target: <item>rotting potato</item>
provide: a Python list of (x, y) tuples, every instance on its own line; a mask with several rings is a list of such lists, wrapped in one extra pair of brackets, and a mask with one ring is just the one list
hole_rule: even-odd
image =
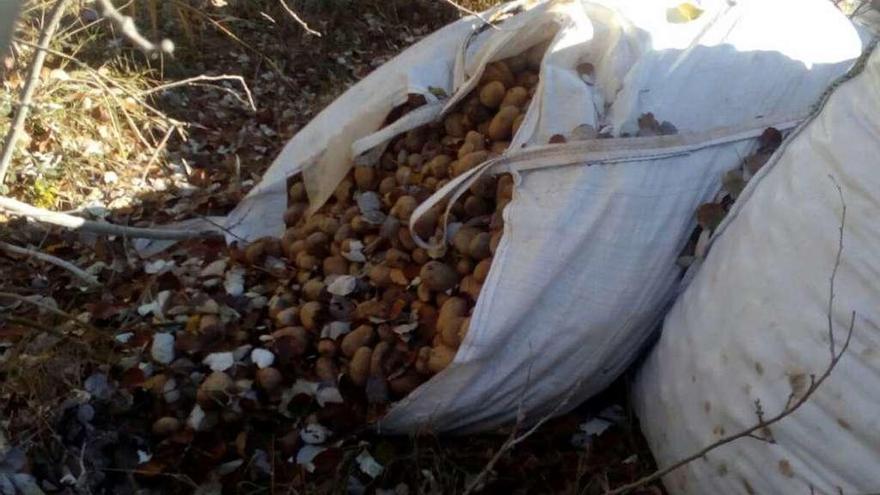
[(473, 271), (474, 278), (477, 282), (482, 283), (486, 280), (488, 274), (491, 267), (492, 259), (488, 258), (484, 259), (477, 264)]
[(497, 141), (506, 140), (511, 137), (514, 120), (520, 115), (520, 111), (518, 107), (512, 105), (502, 106), (500, 111), (494, 116), (489, 125), (488, 132), (490, 139)]
[(372, 326), (368, 325), (361, 325), (343, 337), (340, 347), (343, 354), (348, 357), (353, 357), (355, 353), (359, 348), (367, 346), (371, 344), (375, 334)]
[(352, 381), (357, 385), (363, 386), (366, 382), (369, 375), (370, 368), (372, 357), (372, 348), (364, 346), (360, 348), (356, 351), (349, 364), (349, 375)]
[(271, 367), (258, 369), (256, 373), (256, 379), (259, 386), (268, 392), (276, 390), (281, 384), (283, 380), (283, 377), (281, 373), (278, 369)]
[(308, 301), (300, 307), (299, 315), (302, 325), (305, 329), (310, 331), (317, 330), (319, 320), (322, 309), (323, 309), (321, 303), (316, 301)]
[(234, 390), (235, 386), (231, 377), (227, 374), (221, 371), (215, 371), (209, 375), (202, 383), (197, 392), (197, 401), (202, 408), (206, 410), (218, 408), (227, 402)]
[(510, 105), (522, 108), (528, 103), (529, 99), (528, 91), (525, 87), (519, 86), (515, 86), (508, 90), (500, 104), (500, 106), (506, 106)]
[(451, 364), (455, 357), (456, 351), (455, 349), (443, 345), (439, 345), (431, 348), (429, 352), (427, 367), (428, 370), (433, 373), (438, 373)]
[(458, 275), (454, 270), (444, 263), (437, 261), (430, 261), (423, 266), (420, 272), (420, 277), (423, 284), (431, 290), (442, 292), (452, 289), (458, 283)]

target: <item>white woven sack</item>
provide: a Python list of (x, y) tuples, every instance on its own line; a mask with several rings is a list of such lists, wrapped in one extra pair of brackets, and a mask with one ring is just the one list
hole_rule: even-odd
[[(856, 316), (851, 341), (829, 376), (798, 409), (768, 429), (774, 443), (746, 437), (719, 448), (668, 475), (664, 481), (672, 494), (739, 493), (780, 493), (855, 494), (880, 492), (880, 224), (877, 214), (880, 208), (880, 51), (871, 56), (862, 74), (839, 86), (817, 117), (796, 134), (749, 184), (716, 236), (705, 262), (666, 319), (659, 343), (639, 372), (634, 395), (642, 426), (659, 466), (663, 468), (727, 436), (733, 435), (757, 424), (756, 400), (768, 419), (785, 410), (787, 402), (802, 400), (814, 376), (817, 380), (831, 366), (831, 352), (842, 352), (854, 311)], [(834, 300), (830, 301), (830, 281), (839, 251), (841, 258), (834, 280)], [(846, 209), (842, 252), (839, 246), (844, 205)], [(829, 322), (832, 326), (835, 345), (830, 345)], [(756, 435), (767, 439), (768, 431), (762, 429)]]
[[(396, 134), (438, 118), (473, 87), (487, 62), (512, 56), (545, 39), (553, 39), (541, 69), (541, 83), (508, 155), (457, 178), (428, 203), (456, 193), (479, 173), (512, 172), (517, 180), (514, 199), (505, 212), (505, 232), (472, 318), (470, 330), (452, 365), (395, 406), (379, 425), (383, 432), (410, 432), (421, 428), (460, 432), (489, 428), (513, 420), (520, 411), (530, 422), (550, 412), (564, 412), (607, 386), (632, 360), (674, 296), (679, 275), (675, 260), (693, 228), (693, 209), (717, 193), (721, 171), (734, 167), (766, 126), (790, 128), (807, 113), (810, 105), (860, 52), (861, 41), (851, 23), (824, 0), (748, 0), (732, 3), (722, 0), (702, 2), (703, 15), (689, 23), (670, 23), (666, 5), (647, 0), (518, 2), (493, 9), (484, 16), (503, 20), (496, 30), (472, 18), (452, 24), (423, 40), (349, 90), (290, 141), (263, 180), (228, 218), (227, 227), (237, 236), (249, 239), (282, 233), (286, 177), (302, 171), (313, 208), (322, 204), (356, 160), (372, 156)], [(571, 135), (581, 124), (613, 128), (616, 135), (635, 132), (639, 116), (647, 112), (676, 125), (678, 136), (593, 140), (546, 146), (552, 134)], [(385, 129), (376, 131), (388, 112), (412, 93), (423, 94), (429, 103)], [(594, 65), (594, 78), (585, 80), (576, 69), (584, 61)], [(799, 16), (778, 23), (796, 8)]]

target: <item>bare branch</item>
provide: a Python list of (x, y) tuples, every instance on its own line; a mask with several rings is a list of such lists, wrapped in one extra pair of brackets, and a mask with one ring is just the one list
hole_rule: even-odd
[(0, 210), (4, 210), (11, 214), (24, 217), (28, 217), (40, 222), (76, 230), (80, 230), (97, 234), (122, 236), (133, 238), (141, 238), (167, 240), (183, 240), (196, 238), (215, 237), (222, 235), (217, 230), (189, 230), (155, 229), (123, 226), (101, 221), (93, 221), (67, 214), (54, 212), (36, 207), (7, 197), (0, 196)]
[(165, 149), (168, 141), (175, 130), (177, 130), (177, 127), (172, 125), (168, 129), (160, 142), (155, 148), (149, 160), (145, 166), (142, 174), (141, 181), (145, 182), (152, 167), (158, 158), (160, 153)]
[(101, 7), (102, 15), (111, 21), (129, 41), (146, 54), (151, 55), (160, 52), (168, 54), (173, 53), (174, 47), (174, 43), (168, 39), (164, 39), (157, 44), (152, 42), (143, 36), (138, 30), (133, 18), (119, 12), (115, 7), (110, 0), (96, 0), (97, 4)]
[(49, 44), (55, 33), (62, 18), (67, 0), (57, 0), (50, 14), (47, 24), (43, 27), (38, 44), (41, 49), (35, 51), (27, 79), (20, 96), (19, 106), (16, 112), (5, 140), (0, 160), (0, 187), (4, 183), (5, 177), (11, 161), (17, 141), (24, 130), (24, 126), (30, 109), (32, 99), (37, 87), (44, 62), (47, 55), (45, 49)]
[(611, 490), (606, 491), (604, 495), (615, 495), (625, 493), (660, 479), (670, 473), (704, 456), (710, 452), (722, 446), (742, 438), (760, 439), (770, 443), (775, 443), (771, 434), (770, 439), (760, 437), (756, 432), (765, 431), (769, 432), (769, 427), (792, 414), (804, 404), (816, 391), (829, 376), (849, 347), (854, 329), (856, 313), (852, 311), (845, 340), (838, 353), (835, 351), (834, 328), (832, 315), (833, 307), (832, 303), (835, 297), (834, 286), (843, 251), (843, 241), (847, 207), (844, 201), (841, 188), (835, 179), (829, 175), (838, 191), (842, 206), (841, 220), (839, 230), (838, 247), (830, 279), (828, 315), (827, 322), (831, 353), (831, 359), (825, 370), (817, 377), (811, 374), (810, 385), (802, 396), (792, 402), (791, 396), (780, 413), (766, 420), (762, 418), (754, 425), (737, 433), (723, 438), (705, 447), (699, 451), (649, 475)]
[(459, 4), (452, 0), (442, 0), (446, 3), (452, 6), (461, 12), (475, 17), (482, 21), (485, 24), (495, 29), (499, 29), (496, 25), (489, 20), (485, 18), (482, 14)]
[(284, 10), (309, 34), (321, 37), (321, 33), (314, 30), (310, 28), (306, 22), (294, 11), (288, 6), (284, 0), (278, 0)]
[[(141, 92), (142, 97), (143, 96), (177, 87), (188, 85), (203, 81), (219, 81), (232, 80), (238, 82), (242, 87), (247, 99), (246, 103), (250, 106), (251, 110), (256, 111), (257, 109), (250, 89), (242, 76), (236, 75), (222, 75), (216, 76), (200, 75), (193, 77), (157, 86)], [(224, 91), (229, 89), (221, 86), (215, 86)]]
[(68, 313), (56, 308), (14, 293), (6, 292), (0, 292), (0, 297), (14, 300), (35, 306), (43, 310), (66, 319), (83, 328), (84, 329), (101, 334), (96, 328), (89, 324)]
[(33, 249), (20, 247), (15, 245), (0, 241), (0, 249), (9, 253), (20, 255), (29, 256), (42, 261), (55, 265), (68, 271), (89, 285), (95, 287), (100, 286), (98, 279), (75, 265), (59, 258)]
[(469, 495), (477, 489), (482, 481), (486, 478), (503, 455), (512, 449), (518, 444), (530, 437), (542, 426), (549, 420), (556, 416), (559, 411), (568, 404), (575, 392), (580, 387), (580, 380), (571, 387), (565, 397), (560, 401), (556, 405), (549, 413), (544, 416), (528, 430), (521, 435), (517, 436), (522, 418), (520, 415), (509, 436), (479, 474), (473, 480), (467, 487), (462, 495)]

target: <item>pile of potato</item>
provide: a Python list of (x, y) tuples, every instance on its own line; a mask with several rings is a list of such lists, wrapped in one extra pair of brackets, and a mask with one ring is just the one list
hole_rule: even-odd
[[(264, 239), (248, 246), (240, 255), (246, 263), (259, 264), (268, 255), (286, 258), (295, 272), (290, 285), (270, 299), (268, 313), (273, 325), (272, 350), (283, 361), (287, 355), (301, 358), (319, 381), (336, 383), (341, 375), (363, 389), (371, 403), (383, 403), (406, 395), (434, 374), (449, 366), (468, 331), (471, 315), (503, 232), (502, 210), (512, 199), (513, 183), (511, 175), (481, 177), (453, 207), (445, 223), (449, 225), (449, 244), (444, 253), (430, 253), (416, 245), (407, 226), (414, 209), (452, 178), (505, 151), (521, 124), (538, 82), (538, 70), (546, 45), (538, 45), (521, 55), (489, 64), (474, 92), (440, 122), (414, 129), (392, 141), (377, 164), (355, 166), (336, 189), (333, 197), (315, 213), (307, 216), (307, 198), (303, 183), (298, 180), (289, 187), (289, 207), (283, 217), (288, 228), (281, 239)], [(419, 220), (414, 229), (422, 239), (442, 238), (444, 204), (438, 204)], [(265, 368), (255, 379), (265, 390), (278, 386), (284, 378), (273, 368)]]

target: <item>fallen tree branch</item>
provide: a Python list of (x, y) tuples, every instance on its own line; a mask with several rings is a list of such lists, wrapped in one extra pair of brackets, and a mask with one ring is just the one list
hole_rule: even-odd
[(54, 212), (36, 207), (7, 197), (0, 196), (0, 209), (14, 215), (31, 218), (40, 222), (76, 230), (80, 230), (97, 234), (162, 240), (185, 240), (189, 239), (222, 236), (215, 230), (182, 230), (130, 227), (108, 223), (103, 221), (94, 221), (67, 214)]
[(306, 22), (294, 11), (288, 6), (284, 0), (278, 0), (284, 10), (309, 34), (321, 37), (321, 33), (310, 28)]
[(450, 5), (460, 11), (464, 13), (475, 17), (480, 20), (485, 24), (495, 29), (499, 29), (497, 26), (478, 12), (461, 5), (456, 2), (452, 0), (442, 0), (446, 3)]
[(120, 31), (126, 38), (147, 55), (152, 55), (160, 52), (168, 54), (173, 53), (174, 48), (174, 44), (171, 40), (165, 39), (161, 40), (158, 44), (152, 42), (143, 36), (138, 30), (132, 17), (120, 13), (115, 7), (110, 0), (96, 0), (96, 3), (101, 7), (102, 15), (111, 21)]
[(0, 297), (14, 300), (35, 306), (48, 312), (66, 319), (74, 323), (84, 329), (95, 333), (101, 334), (98, 329), (91, 325), (66, 312), (56, 308), (14, 293), (0, 291)]
[(145, 183), (151, 168), (158, 158), (160, 153), (164, 150), (170, 137), (177, 128), (178, 127), (171, 125), (168, 129), (159, 144), (155, 148), (149, 160), (145, 166), (140, 180)]
[[(242, 76), (236, 75), (222, 75), (216, 76), (201, 75), (165, 84), (151, 88), (140, 93), (143, 96), (177, 87), (191, 84), (203, 81), (221, 81), (230, 80), (237, 81), (242, 87), (247, 98), (246, 102), (254, 112), (257, 110), (253, 96), (247, 84)], [(221, 87), (217, 87), (226, 91), (229, 88)]]
[(503, 455), (512, 449), (517, 445), (531, 436), (542, 426), (549, 420), (556, 416), (559, 411), (568, 404), (575, 392), (580, 386), (580, 381), (572, 386), (564, 398), (556, 404), (552, 410), (521, 435), (517, 436), (520, 424), (522, 423), (522, 410), (518, 414), (518, 420), (507, 439), (499, 448), (495, 454), (481, 471), (468, 485), (462, 495), (469, 495), (477, 490), (485, 478), (489, 475)]
[(57, 29), (62, 18), (67, 0), (57, 0), (50, 14), (47, 24), (43, 28), (38, 43), (39, 49), (35, 51), (28, 75), (20, 96), (18, 108), (8, 131), (0, 157), (0, 186), (3, 185), (15, 148), (16, 143), (24, 130), (24, 126), (31, 106), (31, 102), (39, 81), (42, 68), (47, 54), (46, 50)]
[(690, 463), (705, 456), (710, 452), (722, 446), (746, 437), (775, 444), (772, 435), (769, 439), (755, 433), (760, 432), (769, 432), (769, 427), (797, 411), (816, 391), (829, 376), (849, 347), (854, 328), (854, 324), (856, 315), (854, 310), (851, 314), (846, 337), (838, 353), (836, 349), (832, 316), (833, 303), (835, 296), (835, 280), (841, 261), (847, 207), (844, 201), (841, 188), (835, 179), (829, 176), (837, 189), (842, 206), (841, 220), (839, 228), (838, 247), (830, 279), (828, 312), (827, 316), (830, 356), (830, 362), (821, 375), (810, 375), (810, 385), (798, 399), (796, 392), (792, 391), (782, 411), (771, 418), (763, 419), (759, 401), (757, 407), (759, 419), (757, 423), (746, 429), (718, 440), (695, 453), (673, 463), (666, 467), (635, 481), (607, 491), (603, 495), (616, 495), (625, 493), (653, 482)]
[(62, 259), (33, 249), (20, 247), (15, 245), (0, 241), (0, 249), (9, 253), (27, 256), (55, 265), (68, 271), (89, 285), (95, 287), (100, 286), (98, 279), (75, 265)]

